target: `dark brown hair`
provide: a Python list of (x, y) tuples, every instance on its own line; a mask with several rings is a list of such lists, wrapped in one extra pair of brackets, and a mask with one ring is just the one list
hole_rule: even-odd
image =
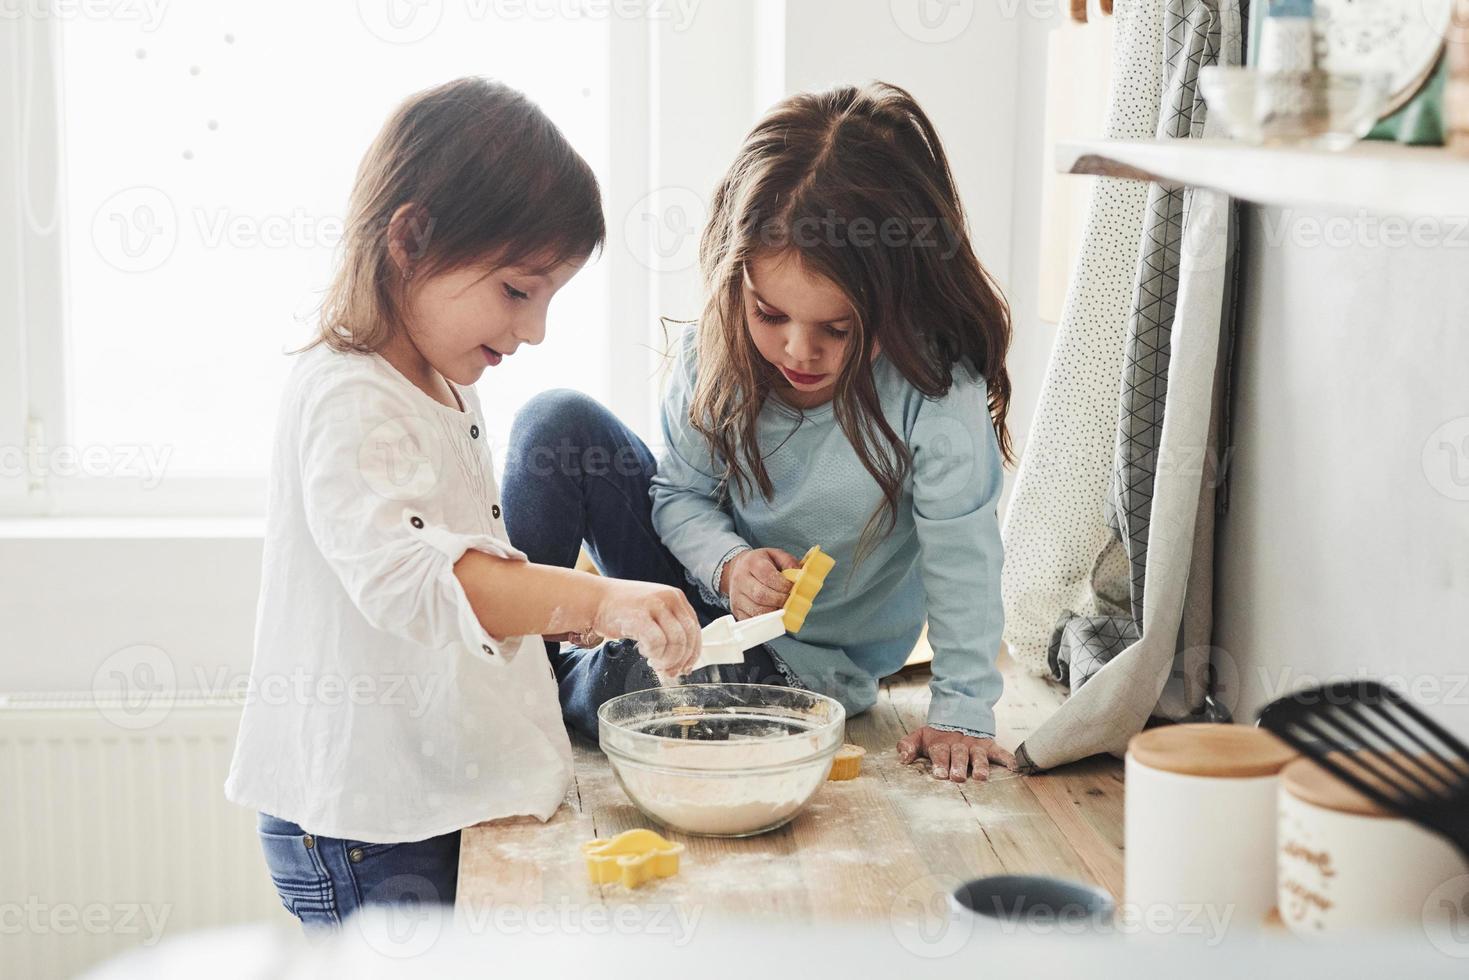
[(376, 351), (402, 324), (407, 282), (389, 252), (390, 224), (402, 205), (415, 204), (406, 229), (390, 229), (407, 240), (415, 280), (488, 260), (501, 267), (532, 261), (544, 272), (567, 260), (590, 256), (603, 245), (605, 228), (598, 183), (591, 169), (546, 115), (522, 93), (496, 81), (468, 76), (415, 94), (403, 102), (381, 130), (361, 162), (353, 186), (338, 267), (322, 305), (318, 335), (309, 347), (321, 342), (340, 350)]
[(698, 374), (689, 419), (728, 468), (723, 479), (746, 499), (753, 484), (767, 500), (774, 492), (756, 440), (758, 414), (780, 377), (755, 348), (746, 325), (743, 280), (748, 262), (760, 255), (796, 255), (806, 271), (827, 278), (843, 292), (856, 314), (847, 357), (836, 382), (834, 411), (842, 429), (882, 491), (885, 503), (869, 522), (864, 541), (882, 525), (891, 528), (912, 461), (906, 447), (883, 415), (870, 367), (875, 345), (910, 384), (929, 398), (948, 393), (954, 365), (963, 362), (989, 382), (989, 415), (1005, 462), (1014, 461), (1005, 420), (1012, 388), (1004, 363), (1012, 332), (1007, 302), (972, 250), (961, 204), (946, 156), (934, 127), (908, 91), (876, 81), (868, 85), (795, 95), (776, 105), (752, 130), (713, 196), (710, 219), (700, 242), (700, 259), (707, 299), (698, 328)]

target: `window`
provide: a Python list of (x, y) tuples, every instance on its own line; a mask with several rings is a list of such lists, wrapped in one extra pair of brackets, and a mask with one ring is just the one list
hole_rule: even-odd
[[(17, 118), (42, 121), (33, 146), (23, 139), (19, 157), (32, 171), (56, 173), (58, 209), (31, 208), (48, 194), (22, 191), (30, 237), (21, 277), (47, 268), (37, 241), (54, 250), (55, 289), (37, 289), (30, 302), (55, 316), (22, 312), (31, 452), (40, 444), (44, 486), (5, 483), (6, 509), (36, 511), (38, 494), (72, 512), (252, 512), (258, 508), (281, 383), (292, 362), (284, 353), (307, 340), (330, 272), (356, 164), (383, 121), (406, 94), (460, 75), (489, 74), (528, 93), (556, 121), (609, 189), (613, 125), (609, 80), (612, 39), (625, 28), (607, 17), (575, 16), (575, 8), (369, 0), (348, 4), (184, 0), (157, 4), (59, 4), (48, 18), (12, 23), (25, 82), (13, 97)], [(514, 371), (489, 372), (479, 387), (494, 440), (503, 447), (514, 407), (543, 387), (575, 387), (605, 401), (613, 398), (608, 256), (575, 278), (553, 302), (547, 342), (517, 355)], [(166, 473), (167, 492), (141, 498)], [(609, 238), (621, 234), (609, 208)]]

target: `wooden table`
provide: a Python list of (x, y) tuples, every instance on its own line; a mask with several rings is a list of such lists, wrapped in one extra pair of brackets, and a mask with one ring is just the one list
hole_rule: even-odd
[[(802, 815), (779, 830), (756, 837), (736, 840), (666, 835), (687, 845), (679, 874), (630, 892), (619, 885), (590, 885), (579, 849), (581, 842), (652, 824), (625, 798), (599, 749), (588, 743), (575, 743), (576, 778), (565, 805), (545, 825), (529, 817), (483, 823), (463, 831), (456, 909), (461, 916), (510, 907), (547, 905), (564, 909), (603, 906), (609, 914), (624, 906), (698, 908), (700, 915), (795, 922), (865, 921), (928, 914), (942, 908), (946, 893), (964, 879), (998, 873), (1042, 873), (1093, 882), (1122, 897), (1122, 765), (1115, 758), (1098, 756), (1045, 775), (1023, 776), (999, 769), (987, 783), (955, 784), (935, 779), (919, 765), (899, 765), (893, 747), (903, 735), (922, 725), (928, 702), (928, 670), (911, 667), (884, 683), (877, 706), (848, 722), (846, 740), (867, 748), (860, 779), (826, 783)], [(1062, 699), (1058, 688), (1019, 671), (1002, 655), (1007, 691), (997, 710), (1000, 742), (1012, 750)]]

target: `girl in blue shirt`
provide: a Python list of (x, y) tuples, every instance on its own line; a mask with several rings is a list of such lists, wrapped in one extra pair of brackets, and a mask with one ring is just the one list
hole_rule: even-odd
[[(791, 586), (780, 574), (813, 544), (837, 560), (802, 630), (750, 652), (742, 669), (718, 668), (720, 680), (794, 684), (830, 694), (854, 714), (875, 704), (880, 679), (901, 669), (927, 621), (934, 658), (928, 724), (898, 743), (901, 761), (929, 758), (935, 776), (960, 781), (1014, 761), (993, 739), (1002, 617), (999, 588), (1002, 553), (996, 511), (1009, 444), (1005, 423), (1010, 387), (1004, 363), (1011, 330), (1006, 303), (972, 251), (954, 181), (936, 131), (911, 96), (895, 86), (878, 83), (789, 97), (754, 128), (715, 194), (700, 250), (707, 302), (697, 326), (681, 339), (662, 415), (665, 449), (656, 461), (635, 436), (591, 400), (561, 391), (534, 399), (517, 421), (505, 490), (511, 540), (536, 562), (572, 564), (583, 541), (607, 574), (683, 586), (704, 623), (730, 611), (740, 620), (782, 607)], [(610, 697), (658, 683), (628, 640), (551, 650), (565, 714), (574, 729), (595, 738), (597, 707)]]

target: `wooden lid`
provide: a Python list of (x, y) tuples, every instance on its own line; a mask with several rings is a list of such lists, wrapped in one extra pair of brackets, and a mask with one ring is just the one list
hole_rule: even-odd
[(1291, 795), (1303, 801), (1326, 809), (1365, 816), (1382, 817), (1391, 815), (1367, 797), (1326, 770), (1309, 758), (1299, 758), (1286, 767), (1282, 774), (1282, 784)]
[[(1310, 759), (1303, 757), (1288, 765), (1282, 774), (1282, 785), (1293, 796), (1305, 802), (1334, 811), (1372, 817), (1396, 817), (1394, 813), (1385, 809)], [(1331, 753), (1343, 758), (1349, 767), (1351, 753)], [(1363, 779), (1373, 780), (1370, 772), (1361, 771)], [(1392, 792), (1385, 787), (1384, 792)]]
[(1129, 742), (1127, 753), (1139, 763), (1150, 768), (1180, 774), (1219, 778), (1249, 778), (1275, 775), (1296, 756), (1295, 751), (1268, 731), (1261, 728), (1217, 722), (1160, 726), (1135, 735)]

